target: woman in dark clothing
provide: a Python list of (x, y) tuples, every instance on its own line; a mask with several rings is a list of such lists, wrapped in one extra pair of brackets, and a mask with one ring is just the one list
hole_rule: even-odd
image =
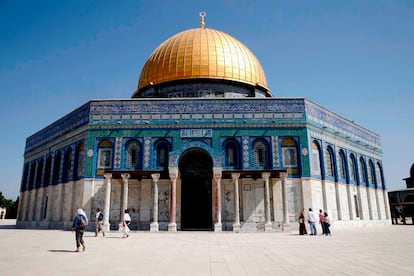
[(83, 239), (84, 231), (85, 233), (85, 228), (88, 223), (88, 221), (87, 217), (85, 213), (82, 209), (77, 209), (77, 214), (74, 219), (72, 227), (72, 232), (75, 231), (75, 236), (77, 249), (74, 251), (79, 252), (80, 252), (80, 245), (82, 245), (83, 249), (84, 252), (86, 248), (85, 243)]
[(304, 235), (307, 234), (305, 223), (305, 221), (304, 212), (302, 211), (298, 219), (299, 223), (299, 233), (300, 235)]

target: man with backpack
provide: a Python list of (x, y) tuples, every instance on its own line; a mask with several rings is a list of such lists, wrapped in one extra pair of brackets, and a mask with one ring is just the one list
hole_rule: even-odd
[(76, 248), (77, 246), (76, 252), (80, 252), (80, 245), (82, 245), (83, 249), (84, 252), (86, 248), (86, 246), (83, 237), (85, 230), (88, 224), (88, 220), (86, 214), (83, 209), (77, 209), (77, 214), (74, 219), (72, 227), (72, 232), (75, 231)]
[(102, 231), (103, 237), (105, 237), (105, 233), (102, 226), (103, 224), (103, 214), (101, 210), (102, 209), (97, 208), (96, 212), (95, 221), (95, 237), (97, 237), (99, 232)]

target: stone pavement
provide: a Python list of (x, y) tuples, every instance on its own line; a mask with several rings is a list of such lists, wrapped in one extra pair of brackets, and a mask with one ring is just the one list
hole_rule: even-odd
[(0, 225), (0, 275), (185, 275), (360, 275), (414, 275), (414, 225), (400, 225), (377, 227), (333, 230), (333, 236), (299, 236), (296, 231), (289, 233), (277, 233), (187, 232), (167, 233), (132, 232), (129, 238), (123, 239), (121, 232), (109, 232), (105, 238), (101, 236), (96, 238), (92, 232), (85, 233), (86, 251), (81, 253), (74, 253), (75, 245), (74, 234), (68, 231), (54, 230), (33, 230), (15, 229), (12, 221), (2, 221)]

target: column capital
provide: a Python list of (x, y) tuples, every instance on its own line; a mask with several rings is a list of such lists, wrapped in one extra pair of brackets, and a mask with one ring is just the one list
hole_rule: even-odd
[(240, 177), (240, 173), (231, 173), (232, 180), (235, 181), (239, 179)]
[(160, 174), (158, 173), (154, 173), (156, 174), (151, 174), (151, 178), (152, 176), (153, 181), (158, 181), (160, 177)]
[(221, 179), (222, 175), (222, 168), (220, 167), (216, 167), (214, 168), (213, 169), (213, 176), (216, 181), (220, 179)]
[(287, 179), (288, 173), (286, 172), (280, 172), (279, 176), (280, 174), (280, 178), (283, 182), (284, 181)]
[(178, 176), (178, 167), (169, 167), (169, 176), (171, 181), (176, 180)]
[(261, 175), (263, 180), (265, 181), (269, 180), (269, 179), (271, 175), (271, 173), (269, 172), (263, 172)]
[(105, 173), (104, 176), (106, 180), (111, 180), (112, 178), (112, 173)]
[(127, 181), (128, 181), (129, 177), (130, 179), (130, 174), (128, 173), (125, 173), (121, 174), (121, 176), (124, 182)]

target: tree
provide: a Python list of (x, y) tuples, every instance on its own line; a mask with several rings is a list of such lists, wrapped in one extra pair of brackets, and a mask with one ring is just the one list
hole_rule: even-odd
[(16, 199), (16, 201), (10, 200), (12, 199), (6, 199), (3, 195), (1, 191), (0, 194), (0, 207), (6, 208), (6, 219), (15, 219), (17, 216), (17, 211), (19, 198)]

